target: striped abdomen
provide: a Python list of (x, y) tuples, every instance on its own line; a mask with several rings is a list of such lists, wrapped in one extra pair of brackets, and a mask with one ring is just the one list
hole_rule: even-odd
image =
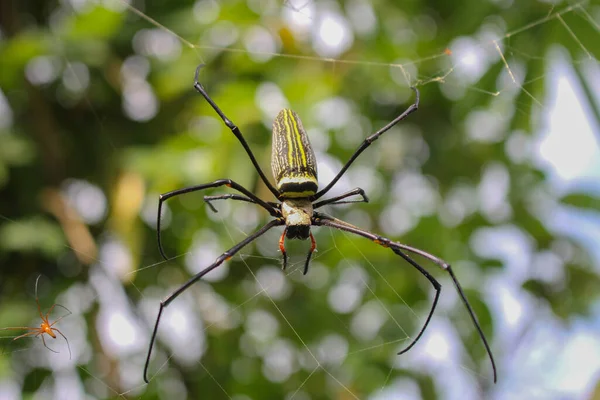
[(272, 153), (271, 165), (277, 188), (285, 198), (298, 198), (311, 196), (316, 193), (318, 188), (317, 179), (317, 170), (315, 156), (306, 133), (298, 116), (295, 112), (289, 109), (283, 109), (278, 114), (273, 124)]

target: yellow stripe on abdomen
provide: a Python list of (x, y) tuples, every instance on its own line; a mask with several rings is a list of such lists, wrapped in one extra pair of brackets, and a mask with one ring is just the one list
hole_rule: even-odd
[(318, 188), (317, 179), (317, 171), (315, 157), (307, 135), (297, 114), (289, 109), (283, 109), (278, 114), (273, 124), (273, 135), (272, 158), (271, 163), (273, 174), (277, 182), (277, 188), (284, 197), (304, 198), (315, 194)]

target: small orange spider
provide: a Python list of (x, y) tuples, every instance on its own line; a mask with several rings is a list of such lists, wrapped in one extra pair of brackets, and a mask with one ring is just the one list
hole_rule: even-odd
[[(73, 313), (65, 307), (59, 304), (53, 304), (48, 311), (45, 316), (42, 313), (41, 308), (37, 294), (37, 288), (40, 275), (36, 280), (36, 301), (38, 308), (39, 315), (42, 320), (40, 327), (14, 327), (0, 328), (0, 330), (27, 330), (31, 331), (13, 338), (13, 341), (22, 338), (34, 335), (36, 337), (41, 336), (44, 346), (49, 350), (55, 353), (59, 352), (48, 347), (45, 341), (44, 334), (47, 334), (54, 339), (56, 339), (55, 331), (59, 333), (66, 341), (69, 353), (69, 357), (71, 360), (71, 352), (69, 343), (67, 338), (59, 329), (52, 327), (62, 319)], [(49, 316), (56, 305), (63, 308), (69, 313), (60, 317), (52, 323), (49, 322)]]

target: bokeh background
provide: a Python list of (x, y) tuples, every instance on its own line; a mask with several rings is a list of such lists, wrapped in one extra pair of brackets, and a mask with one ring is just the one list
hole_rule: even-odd
[[(34, 338), (12, 341), (18, 331), (0, 331), (0, 399), (420, 399), (600, 399), (600, 147), (600, 4), (593, 2), (507, 1), (287, 1), (265, 0), (229, 1), (3, 1), (0, 6), (0, 327), (38, 326), (34, 281), (40, 276), (37, 293), (44, 309), (58, 302), (73, 313), (55, 325), (69, 338), (72, 358), (63, 339), (47, 340), (53, 354)], [(326, 184), (366, 136), (394, 118), (413, 102), (412, 84), (421, 90), (421, 108), (364, 152), (331, 194), (361, 186), (372, 202), (328, 208), (331, 214), (434, 254), (452, 263), (493, 349), (500, 376), (496, 385), (482, 344), (447, 275), (429, 262), (422, 263), (443, 285), (442, 298), (427, 333), (407, 355), (395, 356), (421, 328), (434, 296), (428, 281), (390, 252), (358, 237), (324, 228), (314, 230), (319, 250), (306, 277), (301, 272), (308, 243), (288, 243), (290, 267), (282, 273), (277, 243), (281, 227), (268, 234), (182, 295), (166, 309), (150, 369), (151, 383), (143, 384), (142, 373), (151, 329), (161, 299), (270, 218), (260, 207), (224, 201), (215, 215), (206, 207), (201, 195), (227, 192), (223, 189), (170, 200), (163, 216), (165, 249), (174, 259), (165, 263), (159, 255), (155, 235), (158, 194), (228, 176), (268, 200), (273, 200), (236, 140), (192, 87), (194, 70), (199, 63), (207, 63), (200, 80), (228, 116), (241, 128), (268, 176), (272, 120), (281, 107), (292, 107), (302, 118), (318, 157), (320, 185)], [(50, 320), (63, 315), (58, 307)]]

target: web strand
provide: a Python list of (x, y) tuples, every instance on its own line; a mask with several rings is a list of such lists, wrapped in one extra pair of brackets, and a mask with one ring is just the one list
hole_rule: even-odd
[(581, 48), (587, 55), (590, 60), (594, 58), (592, 56), (591, 54), (575, 34), (569, 26), (568, 26), (560, 14), (557, 17), (558, 19), (571, 36), (577, 43)]
[[(244, 53), (323, 63), (352, 65), (368, 67), (399, 69), (407, 86), (423, 86), (432, 83), (460, 86), (451, 81), (452, 75), (462, 68), (458, 63), (452, 64), (451, 57), (452, 49), (402, 63), (349, 59), (341, 59), (275, 52), (250, 51), (246, 49), (197, 44), (191, 42), (125, 1), (120, 0), (131, 12), (156, 27), (175, 37), (188, 48), (193, 50), (201, 63), (205, 62), (201, 50), (217, 50), (234, 53)], [(546, 16), (507, 33), (491, 42), (480, 44), (484, 47), (493, 46), (513, 84), (521, 90), (539, 106), (544, 105), (523, 87), (544, 77), (544, 75), (530, 79), (522, 84), (510, 66), (499, 44), (521, 33), (551, 21), (558, 20), (586, 55), (588, 59), (595, 60), (594, 56), (566, 22), (564, 16), (572, 12), (576, 12), (582, 15), (582, 20), (587, 22), (596, 32), (600, 32), (600, 25), (584, 7), (588, 2), (582, 1), (557, 11), (552, 6)], [(270, 287), (262, 284), (246, 261), (249, 254), (241, 254), (237, 257), (243, 261), (252, 277), (261, 286), (258, 291), (228, 311), (227, 316), (245, 307), (258, 298), (264, 295), (307, 352), (317, 364), (304, 379), (292, 394), (292, 399), (321, 370), (337, 383), (351, 397), (357, 399), (357, 395), (332, 372), (325, 367), (276, 302), (269, 294)], [(108, 380), (96, 375), (83, 365), (76, 365), (81, 370), (108, 389), (113, 395), (122, 398), (145, 385), (138, 385), (121, 392), (108, 384)], [(434, 69), (437, 75), (428, 74), (426, 78), (411, 75), (407, 67), (435, 63), (451, 63), (450, 67)], [(371, 269), (395, 294), (418, 320), (417, 314), (397, 292), (388, 281), (351, 240), (351, 242)], [(364, 279), (362, 282), (371, 295), (386, 312), (389, 318), (409, 337), (383, 301), (377, 295), (376, 288), (372, 288)], [(365, 347), (348, 352), (348, 358), (354, 355), (367, 353), (385, 346), (392, 346), (407, 339), (397, 339), (374, 345)], [(160, 261), (129, 271), (126, 276), (134, 276), (138, 274), (155, 274), (157, 269), (165, 265), (167, 261)], [(469, 84), (465, 89), (496, 97), (506, 89), (490, 90)], [(226, 389), (202, 362), (198, 363), (227, 397), (231, 398)], [(150, 380), (160, 375), (168, 366), (174, 355), (170, 352)], [(97, 123), (102, 125), (102, 118), (89, 98), (84, 97), (86, 104), (92, 111)], [(300, 262), (290, 264), (290, 270), (285, 273), (286, 279), (293, 273), (297, 273), (302, 266)], [(338, 251), (344, 257), (333, 236), (334, 249), (324, 249), (314, 258), (322, 257), (330, 251)], [(381, 389), (385, 388), (393, 375), (394, 368), (390, 368)], [(287, 0), (284, 4), (300, 14), (305, 5), (294, 7)], [(92, 259), (94, 263), (102, 264), (100, 257), (89, 254), (84, 254)], [(72, 70), (72, 65), (66, 55), (63, 59), (67, 68)], [(132, 283), (142, 299), (146, 298), (144, 292)], [(0, 214), (1, 219), (14, 223), (19, 222)], [(65, 247), (76, 253), (82, 253), (77, 249), (66, 244)], [(205, 335), (216, 322), (204, 326)], [(267, 261), (278, 262), (276, 257), (262, 257)], [(481, 375), (461, 365), (463, 369), (477, 376)], [(112, 149), (119, 150), (105, 135)], [(22, 353), (30, 348), (10, 351)], [(191, 254), (187, 252), (175, 257), (180, 258)], [(530, 53), (522, 56), (536, 58)], [(221, 222), (227, 227), (227, 220)], [(75, 78), (79, 80), (78, 76), (74, 73)], [(514, 61), (510, 58), (512, 66)]]

